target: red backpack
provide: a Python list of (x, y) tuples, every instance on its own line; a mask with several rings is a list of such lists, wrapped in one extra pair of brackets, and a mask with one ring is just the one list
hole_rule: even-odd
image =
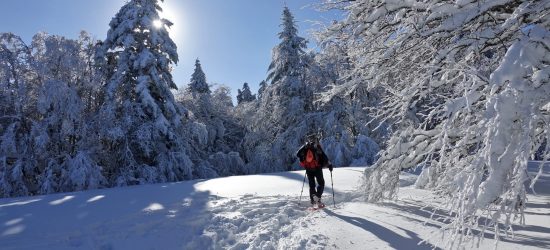
[(313, 169), (317, 167), (318, 167), (318, 163), (314, 153), (313, 148), (311, 148), (311, 147), (307, 149), (306, 154), (304, 161), (300, 162), (300, 165), (305, 168), (308, 169)]

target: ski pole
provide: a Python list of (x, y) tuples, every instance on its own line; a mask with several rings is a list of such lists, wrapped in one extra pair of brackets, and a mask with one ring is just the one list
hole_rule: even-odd
[(304, 174), (304, 176), (302, 188), (300, 196), (299, 203), (301, 202), (301, 198), (303, 193), (304, 186), (305, 184), (306, 174)]
[(334, 194), (334, 187), (333, 182), (332, 171), (330, 171), (331, 175), (331, 183), (332, 187), (333, 199), (333, 203), (335, 208), (336, 208)]

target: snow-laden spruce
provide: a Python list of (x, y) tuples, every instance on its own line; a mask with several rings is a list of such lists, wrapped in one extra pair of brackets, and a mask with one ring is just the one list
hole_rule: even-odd
[(282, 30), (279, 34), (280, 42), (272, 51), (272, 61), (268, 70), (268, 83), (264, 80), (260, 85), (257, 101), (248, 103), (241, 102), (235, 109), (242, 125), (247, 127), (247, 132), (243, 143), (244, 159), (260, 173), (284, 170), (298, 167), (295, 152), (307, 134), (319, 133), (326, 153), (336, 166), (346, 166), (352, 164), (371, 164), (375, 159), (380, 146), (369, 137), (371, 129), (366, 124), (370, 118), (364, 110), (367, 104), (366, 100), (372, 99), (363, 91), (352, 91), (351, 98), (333, 98), (331, 102), (320, 103), (316, 94), (322, 91), (329, 85), (341, 84), (340, 77), (344, 70), (340, 68), (334, 69), (332, 54), (307, 52), (306, 40), (299, 36), (294, 19), (288, 8), (284, 8), (282, 19)]
[(189, 84), (189, 89), (192, 94), (196, 94), (211, 93), (210, 89), (207, 82), (206, 81), (206, 77), (204, 72), (201, 67), (200, 60), (197, 58), (195, 62), (195, 68), (191, 78), (191, 82)]
[[(237, 146), (243, 138), (244, 130), (235, 119), (232, 113), (233, 107), (229, 88), (222, 85), (211, 91), (199, 59), (195, 61), (195, 68), (187, 88), (178, 92), (178, 101), (188, 109), (188, 115), (192, 122), (187, 125), (187, 132), (191, 139), (190, 150), (192, 153), (192, 160), (199, 164), (197, 176), (204, 177), (224, 176), (250, 173), (244, 170), (244, 162), (236, 151)], [(226, 164), (220, 165), (221, 161)]]
[[(162, 10), (157, 0), (131, 0), (125, 4), (111, 21), (107, 37), (99, 49), (96, 59), (108, 76), (104, 87), (105, 101), (101, 108), (98, 120), (100, 124), (98, 127), (102, 149), (99, 161), (109, 174), (110, 181), (120, 185), (183, 180), (194, 176), (192, 163), (186, 151), (186, 140), (183, 136), (184, 127), (181, 107), (175, 101), (170, 89), (177, 89), (171, 74), (171, 65), (179, 62), (175, 44), (169, 36), (168, 29), (172, 24), (169, 20), (159, 18), (159, 14)], [(159, 27), (152, 25), (156, 20), (163, 24)]]
[(253, 95), (248, 84), (248, 83), (244, 82), (242, 90), (238, 89), (237, 99), (237, 103), (239, 104), (243, 102), (251, 102), (256, 100), (256, 95)]
[(271, 82), (263, 91), (257, 110), (251, 123), (245, 124), (250, 132), (245, 137), (245, 150), (244, 157), (251, 164), (257, 167), (259, 172), (272, 172), (290, 168), (292, 164), (296, 161), (294, 153), (298, 147), (303, 136), (308, 133), (309, 126), (305, 123), (305, 113), (311, 109), (311, 94), (304, 81), (304, 72), (306, 67), (304, 59), (307, 41), (299, 36), (294, 19), (288, 8), (285, 6), (282, 17), (282, 30), (279, 34), (280, 42), (272, 51), (272, 61), (269, 67), (267, 80)]
[[(353, 64), (346, 86), (352, 88), (367, 84), (370, 90), (381, 90), (381, 104), (376, 117), (393, 125), (393, 134), (373, 169), (366, 172), (364, 188), (367, 199), (371, 201), (394, 197), (398, 188), (398, 175), (401, 170), (421, 166), (425, 170), (416, 186), (433, 189), (449, 199), (448, 206), (455, 214), (446, 229), (450, 230), (453, 239), (449, 244), (454, 246), (475, 233), (475, 229), (495, 228), (498, 236), (502, 230), (507, 231), (513, 219), (522, 218), (525, 201), (526, 164), (529, 159), (550, 136), (548, 104), (550, 100), (549, 65), (550, 53), (549, 49), (550, 5), (547, 1), (504, 1), (471, 2), (459, 1), (356, 1), (344, 4), (328, 1), (331, 6), (343, 7), (349, 13), (346, 19), (333, 25), (325, 34), (326, 39), (340, 41)], [(483, 216), (490, 219), (483, 225), (479, 225), (477, 220)], [(334, 92), (344, 92), (346, 88), (333, 88)]]

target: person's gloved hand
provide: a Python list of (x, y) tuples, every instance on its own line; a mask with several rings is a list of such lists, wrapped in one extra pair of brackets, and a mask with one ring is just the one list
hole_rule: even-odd
[(333, 171), (333, 166), (334, 165), (330, 164), (328, 166), (329, 171), (333, 172), (331, 171)]

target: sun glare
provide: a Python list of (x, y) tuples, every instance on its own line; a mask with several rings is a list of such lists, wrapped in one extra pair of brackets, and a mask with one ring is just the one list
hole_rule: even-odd
[[(168, 1), (160, 2), (159, 0), (162, 11), (159, 11), (159, 17), (164, 18), (168, 20), (174, 24), (171, 26), (167, 26), (163, 25), (169, 33), (170, 37), (177, 43), (181, 41), (184, 36), (185, 30), (184, 14), (182, 9), (178, 2), (180, 1)], [(156, 25), (153, 26), (158, 29)]]
[(159, 29), (163, 26), (163, 22), (160, 20), (154, 20), (153, 22), (153, 26), (158, 29)]

